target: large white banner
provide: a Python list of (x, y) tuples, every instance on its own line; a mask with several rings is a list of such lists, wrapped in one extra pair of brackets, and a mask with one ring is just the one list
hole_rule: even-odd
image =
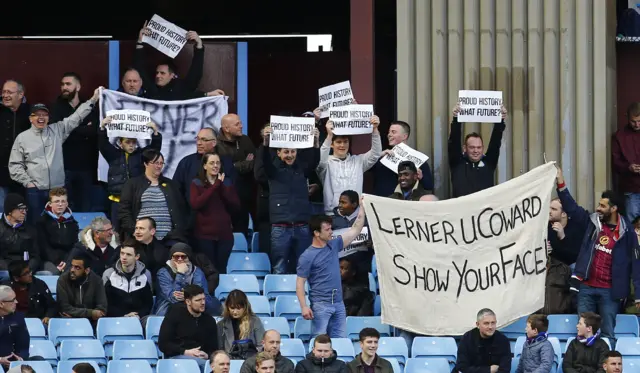
[(543, 307), (546, 271), (546, 239), (550, 197), (556, 175), (554, 163), (546, 163), (521, 176), (483, 191), (458, 198), (433, 202), (415, 202), (365, 195), (364, 203), (375, 250), (382, 301), (382, 321), (395, 327), (425, 335), (461, 335), (475, 326), (477, 312), (484, 307), (496, 311), (499, 328)]
[[(219, 131), (221, 118), (228, 113), (228, 104), (226, 96), (217, 96), (178, 101), (164, 101), (147, 99), (111, 90), (102, 90), (100, 104), (100, 119), (104, 118), (105, 114), (112, 110), (122, 110), (127, 109), (142, 110), (150, 113), (152, 121), (156, 123), (163, 139), (162, 152), (165, 159), (165, 167), (162, 173), (167, 177), (172, 177), (179, 162), (183, 157), (196, 151), (196, 142), (195, 137), (200, 129), (209, 127)], [(98, 169), (98, 177), (100, 181), (107, 181), (108, 164), (100, 154)], [(146, 146), (149, 141), (139, 140), (141, 146)], [(116, 138), (112, 138), (112, 142), (116, 143)]]

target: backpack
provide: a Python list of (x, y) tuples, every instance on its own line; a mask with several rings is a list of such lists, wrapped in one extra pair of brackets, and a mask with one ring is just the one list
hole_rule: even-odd
[(621, 35), (625, 37), (640, 37), (640, 15), (635, 9), (629, 8), (624, 10), (618, 20), (618, 26), (617, 35)]

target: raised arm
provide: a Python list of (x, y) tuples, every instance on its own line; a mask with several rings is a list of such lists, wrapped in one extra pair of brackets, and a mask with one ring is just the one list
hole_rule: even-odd
[(452, 111), (453, 117), (451, 124), (451, 128), (449, 137), (448, 142), (448, 147), (449, 165), (453, 166), (457, 164), (463, 160), (463, 153), (461, 140), (462, 132), (462, 124), (458, 120), (458, 116), (460, 109), (459, 104), (454, 107)]
[(102, 155), (108, 163), (109, 163), (121, 156), (121, 150), (119, 149), (109, 141), (108, 135), (105, 126), (113, 120), (109, 115), (102, 120), (99, 129), (98, 140), (98, 144), (99, 150)]
[(499, 123), (495, 123), (492, 132), (488, 148), (484, 158), (485, 162), (489, 163), (495, 166), (498, 162), (499, 156), (503, 133), (506, 128), (505, 120), (507, 115), (506, 107), (505, 109), (504, 106), (501, 108), (502, 112), (502, 121)]
[(364, 154), (361, 158), (363, 165), (363, 171), (365, 172), (372, 168), (377, 162), (380, 158), (382, 154), (382, 146), (380, 133), (378, 128), (380, 123), (379, 117), (375, 115), (371, 117), (370, 122), (373, 126), (373, 130), (371, 138), (371, 147), (369, 151)]
[(343, 242), (343, 247), (347, 246), (360, 234), (363, 227), (365, 223), (365, 215), (363, 202), (363, 198), (361, 196), (360, 204), (360, 208), (356, 219), (353, 224), (351, 228), (341, 235)]
[(58, 122), (48, 125), (62, 137), (63, 141), (67, 139), (71, 132), (80, 125), (83, 120), (90, 114), (99, 100), (100, 94), (100, 88), (97, 88), (94, 92), (93, 97), (79, 106), (75, 112), (68, 117)]
[(204, 55), (204, 48), (203, 43), (196, 31), (189, 31), (187, 34), (187, 39), (196, 43), (194, 49), (192, 61), (184, 82), (185, 93), (190, 93), (194, 91), (198, 88), (201, 79), (203, 75)]
[(321, 179), (324, 179), (323, 172), (327, 169), (328, 165), (329, 153), (330, 153), (333, 135), (333, 122), (329, 120), (326, 124), (327, 136), (320, 149), (320, 156), (319, 163), (317, 169), (318, 174), (320, 175)]

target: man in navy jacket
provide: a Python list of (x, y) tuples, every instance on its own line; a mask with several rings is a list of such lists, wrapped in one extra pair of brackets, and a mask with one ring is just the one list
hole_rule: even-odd
[[(602, 317), (601, 336), (615, 339), (614, 332), (617, 314), (620, 308), (621, 300), (626, 298), (630, 292), (630, 280), (633, 280), (635, 292), (635, 302), (636, 308), (640, 309), (640, 250), (637, 237), (632, 226), (623, 214), (624, 200), (613, 191), (604, 191), (595, 212), (589, 216), (590, 223), (584, 233), (583, 239), (571, 281), (571, 290), (578, 293), (578, 313), (589, 312), (596, 312)], [(576, 204), (573, 199), (563, 198), (562, 203), (565, 211), (570, 211), (577, 216), (582, 218), (589, 213)], [(564, 191), (566, 186), (559, 190)]]
[(29, 359), (29, 350), (30, 338), (23, 314), (15, 312), (17, 301), (15, 292), (9, 286), (3, 285), (0, 288), (0, 364), (8, 368), (11, 361), (21, 360), (25, 360)]

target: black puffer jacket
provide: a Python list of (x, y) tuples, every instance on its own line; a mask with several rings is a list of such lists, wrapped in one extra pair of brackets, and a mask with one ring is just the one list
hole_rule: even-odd
[(301, 361), (296, 365), (295, 372), (298, 373), (348, 373), (347, 365), (342, 361), (337, 359), (337, 354), (334, 350), (333, 353), (329, 358), (322, 359), (316, 358), (312, 352), (308, 353), (305, 359)]
[(604, 356), (610, 349), (607, 343), (598, 337), (591, 347), (575, 339), (568, 346), (562, 365), (562, 371), (568, 373), (605, 373), (602, 369), (602, 361), (604, 360)]
[(29, 266), (32, 271), (36, 271), (40, 269), (41, 261), (40, 254), (40, 250), (37, 239), (37, 232), (31, 225), (24, 223), (16, 228), (9, 226), (3, 213), (0, 217), (0, 260), (5, 262), (6, 266), (10, 262), (16, 260), (24, 260), (25, 252), (28, 252), (29, 258)]
[(152, 134), (151, 142), (144, 148), (139, 147), (127, 156), (124, 150), (110, 143), (106, 130), (99, 130), (98, 142), (100, 152), (109, 164), (107, 190), (109, 195), (119, 197), (122, 191), (123, 185), (130, 179), (142, 175), (144, 171), (142, 156), (142, 152), (147, 149), (155, 149), (160, 151), (162, 146), (162, 136), (159, 132), (158, 135)]

